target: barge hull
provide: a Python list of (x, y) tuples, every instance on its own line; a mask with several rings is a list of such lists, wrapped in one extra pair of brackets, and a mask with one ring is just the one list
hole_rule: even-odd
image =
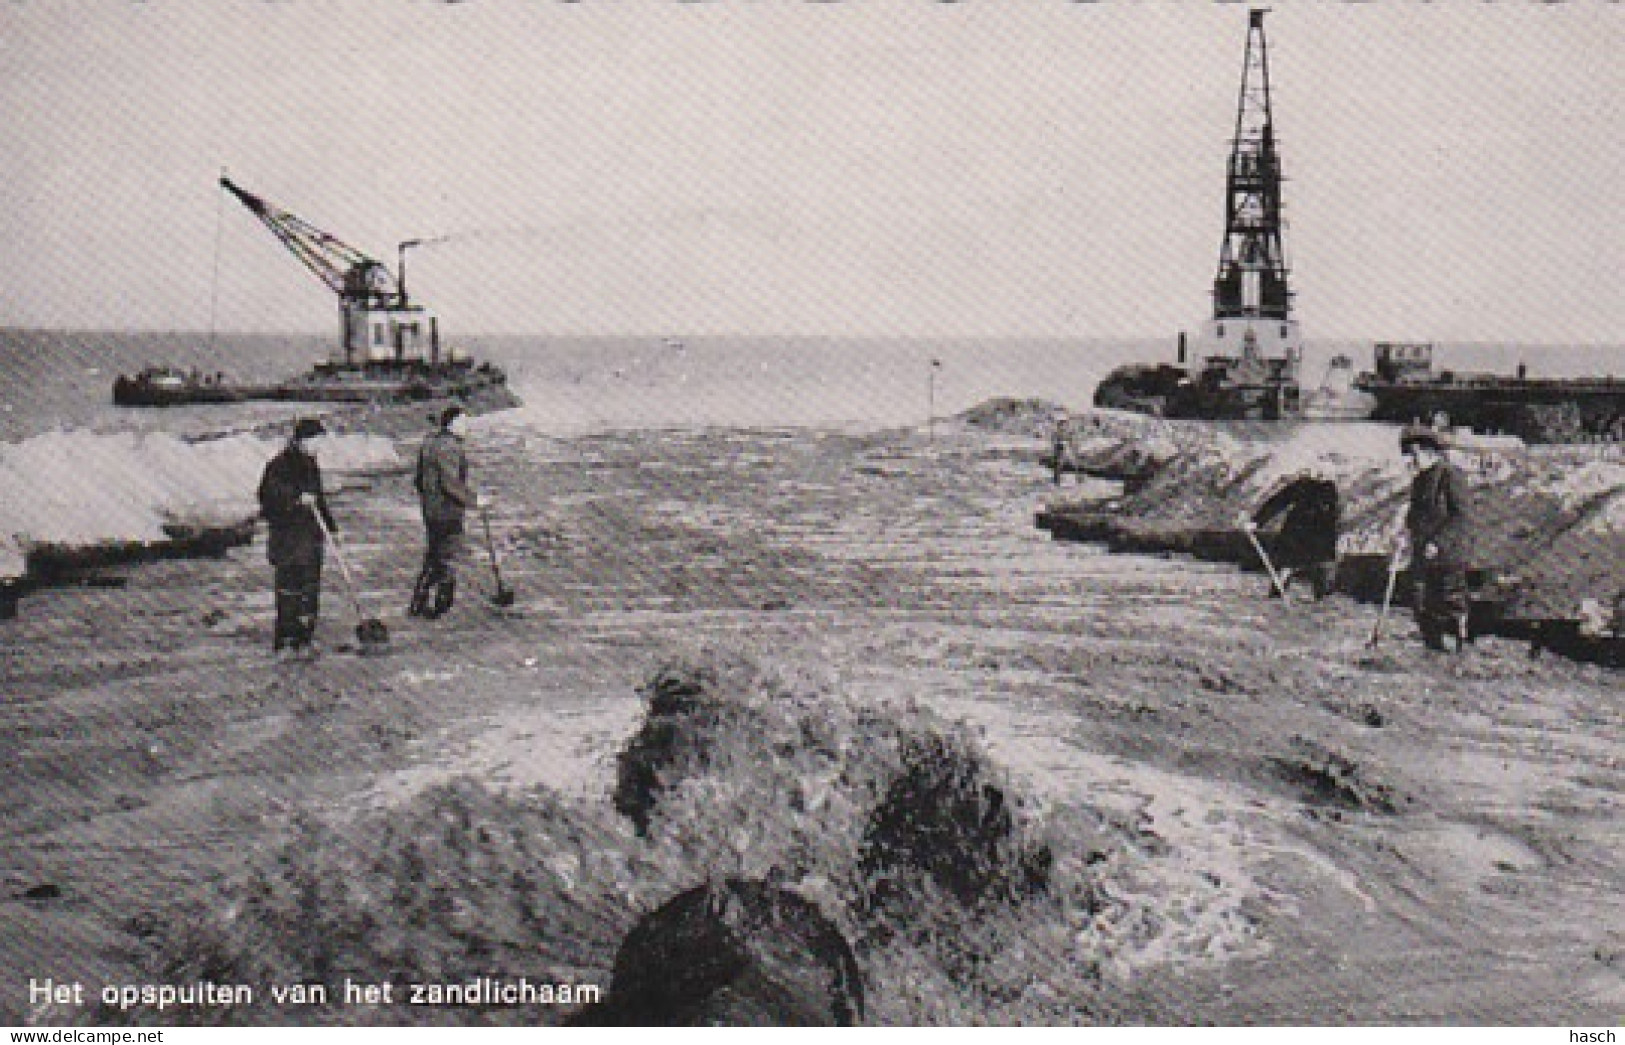
[(490, 397), (497, 400), (508, 394), (505, 374), (495, 368), (461, 368), (449, 374), (418, 371), (348, 369), (324, 367), (306, 377), (274, 385), (238, 385), (219, 383), (163, 384), (120, 376), (114, 383), (112, 402), (120, 407), (159, 407), (238, 404), (250, 401), (303, 402), (325, 404), (400, 403), (446, 398)]
[(1386, 384), (1370, 381), (1359, 386), (1376, 400), (1372, 419), (1405, 423), (1428, 422), (1442, 414), (1451, 425), (1467, 427), (1484, 434), (1510, 434), (1535, 443), (1625, 442), (1625, 380), (1524, 380), (1510, 379), (1454, 383), (1443, 381), (1415, 384)]

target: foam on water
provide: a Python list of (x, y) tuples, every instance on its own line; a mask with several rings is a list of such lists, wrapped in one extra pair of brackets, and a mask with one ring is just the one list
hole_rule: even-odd
[[(27, 550), (42, 545), (75, 550), (115, 544), (154, 544), (170, 539), (166, 527), (221, 528), (252, 520), (259, 513), (255, 493), (264, 464), (278, 451), (277, 441), (248, 435), (192, 443), (164, 433), (45, 432), (15, 444), (0, 444), (0, 579), (21, 576)], [(363, 434), (328, 437), (319, 454), (326, 468), (335, 473), (396, 467), (400, 462), (392, 441)]]

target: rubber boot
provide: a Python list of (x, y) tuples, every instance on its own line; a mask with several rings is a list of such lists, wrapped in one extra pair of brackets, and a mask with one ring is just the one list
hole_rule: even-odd
[(435, 617), (441, 616), (450, 610), (454, 604), (456, 583), (454, 577), (446, 577), (440, 581), (435, 590), (435, 599), (432, 612)]
[(434, 586), (428, 573), (425, 569), (418, 576), (408, 610), (409, 616), (418, 617), (428, 616), (430, 601)]
[(297, 631), (290, 644), (290, 648), (296, 651), (301, 657), (309, 659), (315, 657), (318, 651), (315, 641), (315, 636), (317, 628), (317, 618), (311, 614), (301, 614), (297, 619)]
[(1310, 568), (1312, 594), (1314, 599), (1317, 603), (1325, 601), (1332, 594), (1335, 578), (1335, 564), (1317, 564)]
[(1457, 654), (1465, 653), (1467, 648), (1473, 641), (1467, 617), (1459, 614), (1455, 619), (1454, 633), (1457, 641)]
[(301, 637), (301, 628), (298, 609), (299, 603), (298, 593), (291, 589), (277, 588), (274, 594), (276, 617), (273, 639), (273, 652), (278, 652), (298, 645)]

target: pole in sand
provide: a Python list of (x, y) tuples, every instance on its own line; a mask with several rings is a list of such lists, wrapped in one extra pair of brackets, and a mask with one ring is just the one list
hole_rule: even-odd
[(381, 652), (388, 648), (390, 639), (387, 627), (381, 619), (368, 616), (363, 609), (360, 598), (360, 594), (340, 545), (317, 507), (312, 506), (311, 510), (326, 541), (331, 547), (350, 595), (358, 622), (355, 629), (359, 650), (363, 654)]
[(513, 589), (504, 582), (501, 572), (499, 558), (492, 534), (489, 518), (489, 511), (482, 499), (478, 509), (481, 519), (489, 558), (495, 584), (492, 601), (498, 607), (508, 607), (513, 605), (516, 597)]
[(1254, 528), (1244, 523), (1242, 527), (1254, 549), (1260, 558), (1284, 604), (1290, 607), (1291, 601), (1286, 585), (1274, 566), (1266, 551), (1254, 532)]
[(934, 446), (935, 432), (935, 384), (937, 373), (942, 366), (941, 360), (932, 358), (928, 375), (928, 439)]
[(1379, 614), (1367, 643), (1368, 648), (1375, 649), (1379, 646), (1383, 628), (1396, 587), (1400, 558), (1401, 546), (1397, 544), (1389, 558), (1386, 587), (1383, 601)]

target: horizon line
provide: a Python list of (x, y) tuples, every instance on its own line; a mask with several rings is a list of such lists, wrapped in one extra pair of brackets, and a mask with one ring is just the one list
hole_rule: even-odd
[[(489, 331), (465, 333), (453, 338), (442, 338), (442, 344), (454, 344), (458, 338), (548, 338), (577, 340), (646, 338), (671, 340), (740, 339), (775, 340), (946, 341), (983, 339), (1010, 341), (1177, 341), (1178, 334), (1090, 333), (1012, 333), (978, 332), (926, 334), (827, 332), (675, 332), (667, 331), (586, 332), (558, 331)], [(226, 337), (331, 338), (331, 332), (304, 330), (241, 330), (213, 331), (184, 328), (144, 327), (122, 328), (70, 325), (0, 325), (0, 332), (25, 333), (148, 336)], [(1498, 338), (1442, 338), (1329, 334), (1304, 339), (1305, 345), (1320, 342), (1353, 342), (1373, 344), (1380, 342), (1427, 343), (1458, 346), (1492, 346), (1503, 345), (1625, 349), (1625, 341), (1580, 340), (1564, 341), (1528, 341)]]

